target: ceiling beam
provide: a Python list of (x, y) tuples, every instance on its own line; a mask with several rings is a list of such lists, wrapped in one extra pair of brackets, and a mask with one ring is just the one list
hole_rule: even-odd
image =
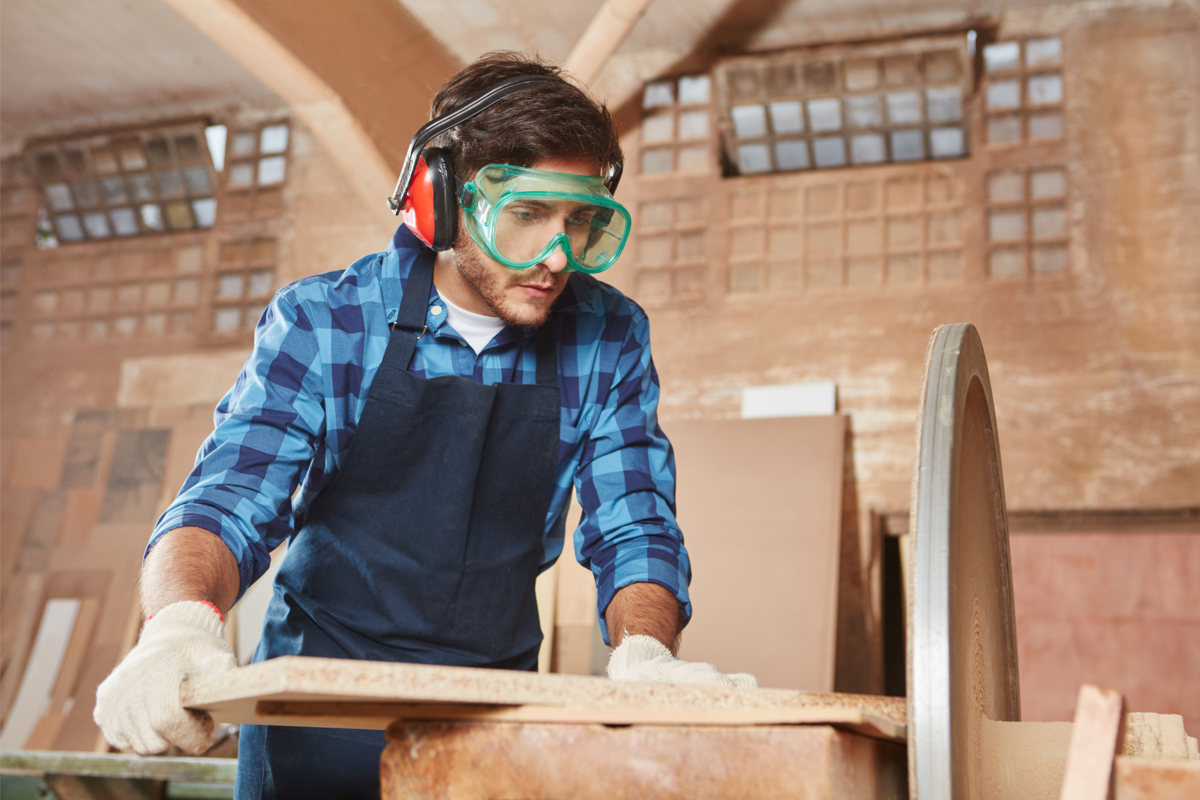
[(396, 0), (359, 0), (347, 6), (314, 0), (163, 0), (283, 99), (324, 148), (368, 207), (383, 212), (411, 136), (427, 118), (429, 100), (436, 89), (460, 66)]
[(564, 67), (580, 84), (587, 85), (591, 84), (627, 37), (653, 0), (607, 0), (597, 13), (566, 60)]

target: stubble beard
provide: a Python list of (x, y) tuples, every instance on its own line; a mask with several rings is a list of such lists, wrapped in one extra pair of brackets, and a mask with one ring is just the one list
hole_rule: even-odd
[(479, 294), (491, 312), (508, 325), (529, 328), (539, 328), (546, 320), (558, 296), (540, 302), (534, 298), (523, 298), (514, 303), (505, 291), (528, 279), (529, 270), (518, 270), (504, 269), (511, 274), (511, 279), (507, 281), (484, 263), (481, 249), (466, 231), (460, 230), (452, 252), (456, 268), (464, 281)]

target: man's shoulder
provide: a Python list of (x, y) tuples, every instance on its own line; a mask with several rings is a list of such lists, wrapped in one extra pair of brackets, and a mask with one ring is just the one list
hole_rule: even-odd
[(372, 253), (358, 259), (345, 268), (307, 276), (282, 287), (276, 294), (274, 305), (290, 308), (284, 314), (295, 314), (301, 328), (341, 331), (350, 334), (364, 334), (369, 326), (369, 320), (378, 316), (386, 321), (386, 311), (382, 286), (382, 271), (383, 253)]
[(300, 302), (316, 300), (327, 301), (356, 295), (379, 281), (378, 266), (382, 259), (383, 253), (373, 253), (362, 257), (347, 267), (307, 276), (286, 285), (279, 290), (279, 295), (290, 297)]

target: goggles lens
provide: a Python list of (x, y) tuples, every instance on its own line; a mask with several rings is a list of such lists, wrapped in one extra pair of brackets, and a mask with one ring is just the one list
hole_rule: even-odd
[(630, 228), (630, 217), (626, 209), (614, 200), (600, 178), (504, 165), (490, 165), (480, 170), (475, 179), (465, 185), (460, 199), (469, 232), (478, 244), (493, 258), (511, 268), (523, 269), (541, 262), (556, 249), (562, 249), (569, 260), (565, 271), (600, 272), (614, 264), (627, 240)]

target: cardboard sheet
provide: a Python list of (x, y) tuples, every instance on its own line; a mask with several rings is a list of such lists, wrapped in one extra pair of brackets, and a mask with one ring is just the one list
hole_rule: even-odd
[(839, 538), (841, 519), (845, 418), (837, 416), (665, 423), (664, 427), (675, 449), (678, 478), (677, 512), (692, 563), (693, 620), (685, 631), (680, 656), (686, 660), (711, 662), (724, 672), (750, 672), (763, 686), (825, 692), (833, 690), (837, 615)]

